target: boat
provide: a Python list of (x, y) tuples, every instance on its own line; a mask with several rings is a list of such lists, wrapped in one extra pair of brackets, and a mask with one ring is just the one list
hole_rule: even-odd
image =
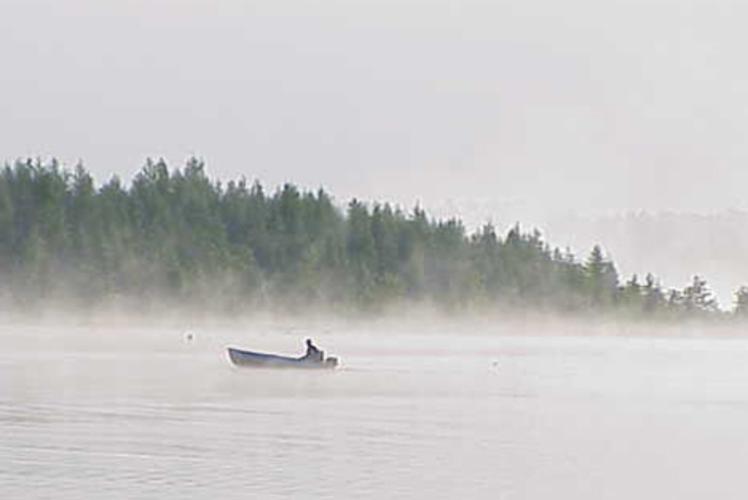
[(290, 368), (313, 369), (334, 369), (338, 363), (337, 357), (329, 357), (318, 360), (305, 357), (292, 357), (249, 351), (230, 347), (227, 348), (229, 357), (232, 363), (237, 366), (273, 368)]

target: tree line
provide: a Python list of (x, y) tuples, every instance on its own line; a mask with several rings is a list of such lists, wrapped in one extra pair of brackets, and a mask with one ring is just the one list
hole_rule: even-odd
[(426, 303), (451, 311), (546, 312), (670, 320), (686, 318), (748, 317), (748, 287), (737, 290), (735, 306), (729, 313), (720, 310), (705, 280), (697, 275), (685, 289), (664, 289), (652, 274), (621, 280), (614, 264), (597, 245), (580, 261), (569, 251), (551, 247), (537, 231), (524, 231), (517, 225), (501, 236), (491, 224), (469, 233), (459, 219), (434, 220), (418, 207), (408, 211), (386, 203), (364, 203), (355, 199), (341, 209), (325, 190), (307, 191), (288, 183), (268, 194), (260, 183), (241, 179), (222, 183), (208, 178), (203, 161), (190, 159), (183, 168), (170, 170), (164, 161), (149, 161), (127, 186), (116, 176), (98, 187), (82, 165), (69, 171), (54, 160), (47, 163), (25, 160), (4, 166), (0, 175), (0, 294), (11, 306), (33, 306), (61, 298), (90, 308), (106, 301), (126, 300), (146, 304), (156, 299), (242, 311), (266, 306), (339, 308), (376, 311), (393, 304)]

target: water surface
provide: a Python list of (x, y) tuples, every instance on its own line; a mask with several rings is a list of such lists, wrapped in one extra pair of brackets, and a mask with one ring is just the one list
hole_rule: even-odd
[[(135, 498), (144, 499), (195, 498), (490, 498), (517, 499), (746, 498), (744, 465), (748, 455), (748, 342), (740, 340), (595, 338), (388, 333), (266, 329), (242, 331), (199, 329), (191, 342), (176, 328), (100, 330), (94, 327), (66, 328), (3, 326), (0, 335), (5, 347), (0, 357), (0, 498)], [(230, 366), (223, 351), (227, 344), (287, 353), (299, 351), (305, 335), (314, 336), (322, 347), (342, 358), (343, 368), (332, 373), (237, 369)]]

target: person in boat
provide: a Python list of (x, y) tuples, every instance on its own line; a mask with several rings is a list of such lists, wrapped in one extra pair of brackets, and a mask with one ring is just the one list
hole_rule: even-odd
[(313, 344), (311, 339), (307, 338), (306, 341), (306, 353), (304, 357), (306, 359), (322, 362), (324, 356), (323, 352), (319, 349)]

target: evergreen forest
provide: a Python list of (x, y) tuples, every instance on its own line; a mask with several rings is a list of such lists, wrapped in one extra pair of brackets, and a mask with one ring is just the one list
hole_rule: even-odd
[(5, 165), (0, 174), (0, 300), (5, 308), (33, 308), (47, 302), (62, 301), (88, 308), (119, 301), (144, 305), (158, 301), (234, 311), (250, 311), (266, 307), (378, 312), (394, 305), (424, 304), (455, 313), (485, 310), (646, 318), (668, 321), (689, 318), (748, 317), (748, 287), (737, 290), (734, 305), (720, 310), (705, 280), (696, 275), (685, 289), (663, 289), (654, 275), (622, 277), (598, 245), (580, 258), (545, 242), (538, 231), (523, 231), (518, 224), (502, 235), (490, 224), (470, 233), (458, 219), (436, 220), (419, 207), (408, 210), (382, 202), (366, 203), (355, 199), (341, 206), (325, 190), (307, 191), (288, 183), (269, 193), (260, 183), (241, 179), (223, 183), (207, 177), (203, 161), (190, 158), (182, 169), (170, 169), (164, 161), (149, 161), (127, 185), (116, 177), (98, 185), (82, 165), (70, 170), (55, 161), (21, 160)]

